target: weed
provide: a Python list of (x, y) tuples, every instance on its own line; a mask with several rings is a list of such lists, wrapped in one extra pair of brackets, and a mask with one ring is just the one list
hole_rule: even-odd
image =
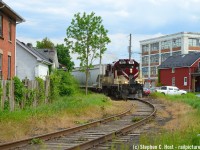
[(137, 122), (143, 119), (142, 117), (134, 117), (134, 119), (133, 117), (131, 121), (133, 122)]
[(43, 141), (41, 139), (37, 138), (33, 138), (31, 141), (31, 144), (43, 144)]

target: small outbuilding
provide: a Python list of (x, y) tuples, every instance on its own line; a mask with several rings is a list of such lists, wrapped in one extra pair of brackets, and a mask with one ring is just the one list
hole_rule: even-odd
[(171, 56), (167, 58), (164, 62), (162, 62), (160, 66), (158, 66), (160, 82), (163, 85), (169, 85), (167, 86), (173, 85), (171, 86), (176, 86), (181, 89), (187, 90), (188, 91), (199, 92), (200, 90), (200, 53), (191, 53), (187, 54), (184, 54), (175, 56)]

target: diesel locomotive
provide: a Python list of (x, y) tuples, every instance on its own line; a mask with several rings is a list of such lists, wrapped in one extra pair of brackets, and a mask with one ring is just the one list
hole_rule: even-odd
[[(117, 99), (138, 98), (142, 97), (143, 91), (143, 85), (138, 83), (136, 80), (139, 74), (139, 63), (137, 62), (133, 59), (119, 59), (118, 61), (111, 63), (113, 64), (95, 65), (89, 72), (89, 88), (97, 89), (103, 92), (105, 95), (112, 96), (116, 97)], [(77, 78), (82, 87), (84, 87), (85, 83), (85, 73), (81, 72), (79, 68), (77, 68), (71, 72), (73, 74), (75, 78)]]

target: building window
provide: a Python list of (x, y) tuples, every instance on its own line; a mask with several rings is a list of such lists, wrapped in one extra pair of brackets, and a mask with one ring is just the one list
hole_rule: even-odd
[(187, 77), (184, 77), (184, 86), (187, 86)]
[(3, 65), (2, 66), (3, 60), (2, 62), (3, 58), (3, 56), (4, 55), (0, 54), (0, 79), (4, 79), (2, 77), (2, 67)]
[(157, 42), (155, 43), (153, 43), (149, 46), (151, 47), (151, 51), (155, 51), (159, 50), (159, 43)]
[(161, 54), (161, 62), (165, 61), (170, 55), (170, 53), (163, 53), (165, 54)]
[(175, 77), (172, 77), (172, 86), (175, 86)]
[(159, 54), (155, 54), (157, 55), (151, 55), (150, 58), (150, 62), (153, 63), (158, 63), (159, 61)]
[(1, 14), (0, 17), (0, 36), (3, 37), (3, 18)]
[(175, 73), (175, 68), (172, 68), (172, 73)]
[(149, 58), (148, 56), (143, 56), (142, 59), (142, 64), (148, 64)]
[(173, 39), (172, 42), (172, 46), (173, 48), (177, 47), (181, 47), (181, 39), (179, 38), (177, 39)]
[(148, 76), (148, 72), (149, 68), (148, 67), (144, 67), (143, 69), (142, 67), (142, 73), (143, 77), (146, 76)]
[(200, 39), (190, 38), (189, 39), (189, 46), (198, 46), (199, 48), (200, 44)]
[(11, 35), (12, 31), (11, 29), (12, 25), (11, 20), (9, 20), (8, 25), (8, 40), (11, 41), (12, 39), (11, 40), (12, 33)]
[(7, 78), (10, 79), (11, 79), (11, 56), (8, 56), (8, 74)]
[(142, 45), (142, 53), (148, 52), (149, 48), (149, 46), (147, 45)]
[(157, 68), (155, 67), (151, 67), (151, 71), (150, 74), (152, 75), (156, 75), (157, 73)]
[(173, 52), (172, 55), (173, 56), (181, 55), (181, 51), (177, 51), (179, 52)]
[(161, 49), (169, 49), (171, 44), (170, 41), (162, 41), (161, 44)]

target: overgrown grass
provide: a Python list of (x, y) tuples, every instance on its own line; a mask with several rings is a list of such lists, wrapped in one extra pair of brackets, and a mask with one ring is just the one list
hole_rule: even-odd
[(92, 106), (102, 107), (103, 106), (107, 106), (111, 104), (108, 98), (103, 95), (99, 94), (90, 94), (86, 96), (87, 95), (81, 94), (75, 94), (77, 95), (61, 97), (56, 101), (51, 104), (43, 105), (40, 106), (36, 108), (30, 108), (22, 110), (18, 110), (13, 112), (7, 111), (0, 111), (0, 122), (11, 121), (20, 121), (28, 119), (26, 118), (34, 117), (39, 118), (43, 117), (47, 117), (55, 115), (66, 112), (69, 114), (74, 115), (84, 112), (85, 109)]
[(194, 94), (193, 93), (189, 93), (185, 95), (165, 95), (158, 93), (155, 93), (151, 94), (152, 99), (153, 98), (165, 100), (172, 103), (177, 102), (179, 102), (187, 104), (191, 106), (196, 110), (189, 112), (183, 116), (179, 116), (178, 121), (180, 128), (179, 128), (172, 130), (164, 130), (159, 134), (147, 135), (143, 135), (140, 140), (141, 144), (147, 145), (151, 144), (152, 145), (157, 145), (157, 146), (161, 145), (164, 150), (164, 145), (173, 145), (173, 149), (180, 149), (180, 146), (187, 145), (191, 145), (196, 146), (200, 145), (200, 98), (198, 97)]
[(161, 99), (167, 100), (170, 101), (183, 102), (190, 105), (194, 108), (200, 110), (200, 97), (198, 97), (193, 93), (188, 93), (184, 95), (164, 95), (160, 93), (154, 92), (156, 93), (152, 93), (151, 96), (152, 98)]

